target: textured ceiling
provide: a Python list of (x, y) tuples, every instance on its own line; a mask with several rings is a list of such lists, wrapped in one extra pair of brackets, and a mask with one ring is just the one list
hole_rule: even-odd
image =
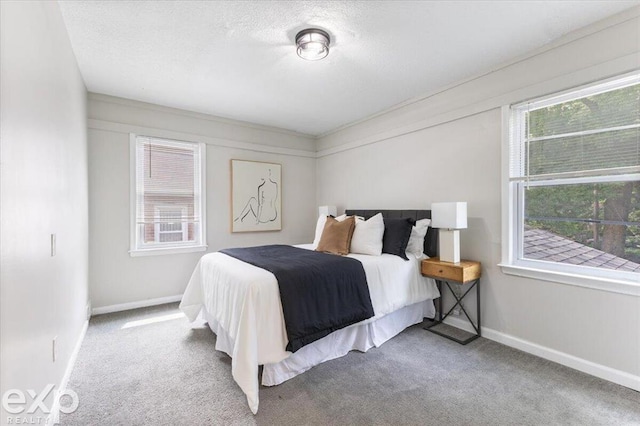
[[(81, 72), (90, 91), (318, 135), (386, 109), (404, 101), (490, 69), (503, 62), (539, 47), (569, 32), (638, 4), (639, 1), (603, 1), (283, 1), (59, 1)], [(332, 39), (330, 55), (322, 61), (310, 62), (296, 57), (293, 39), (298, 30), (315, 25), (328, 31)]]

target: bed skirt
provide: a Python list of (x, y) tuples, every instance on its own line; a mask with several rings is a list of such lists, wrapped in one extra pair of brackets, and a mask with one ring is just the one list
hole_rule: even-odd
[[(338, 330), (323, 338), (303, 347), (280, 362), (265, 364), (262, 376), (262, 386), (274, 386), (282, 383), (300, 374), (321, 363), (344, 356), (350, 351), (355, 350), (365, 352), (373, 347), (377, 347), (398, 334), (409, 326), (422, 322), (425, 317), (432, 319), (435, 315), (434, 302), (430, 299), (423, 302), (413, 304), (388, 314), (383, 317), (373, 321), (360, 323)], [(224, 352), (233, 358), (234, 341), (224, 329), (203, 309), (204, 317), (212, 331), (216, 334), (216, 350)]]

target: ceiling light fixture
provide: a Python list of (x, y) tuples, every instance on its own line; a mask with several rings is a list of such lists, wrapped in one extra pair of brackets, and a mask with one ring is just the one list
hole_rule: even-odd
[(322, 30), (314, 28), (310, 28), (301, 31), (296, 35), (297, 55), (306, 60), (317, 60), (325, 58), (329, 53), (330, 37), (328, 33)]

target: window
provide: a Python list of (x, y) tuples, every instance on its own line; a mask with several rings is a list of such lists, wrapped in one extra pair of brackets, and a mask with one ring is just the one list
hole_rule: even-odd
[(131, 255), (163, 254), (196, 251), (202, 251), (207, 248), (204, 239), (205, 232), (204, 213), (204, 168), (205, 148), (204, 144), (175, 141), (131, 134), (131, 168), (132, 194)]
[(509, 123), (508, 189), (506, 193), (507, 247), (502, 266), (506, 273), (516, 273), (510, 266), (574, 277), (572, 283), (584, 282), (584, 277), (596, 277), (595, 280), (637, 284), (640, 280), (640, 74), (634, 74), (511, 106), (508, 111)]

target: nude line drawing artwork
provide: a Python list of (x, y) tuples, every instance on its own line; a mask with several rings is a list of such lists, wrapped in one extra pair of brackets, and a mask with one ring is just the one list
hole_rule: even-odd
[(268, 178), (261, 178), (257, 188), (257, 196), (250, 198), (240, 214), (234, 221), (254, 220), (256, 224), (271, 222), (275, 221), (278, 216), (278, 210), (276, 204), (278, 193), (278, 184), (272, 178), (272, 172), (270, 168), (268, 174)]
[(232, 160), (231, 164), (232, 174), (232, 232), (271, 231), (281, 229), (281, 165), (277, 164), (238, 160)]

